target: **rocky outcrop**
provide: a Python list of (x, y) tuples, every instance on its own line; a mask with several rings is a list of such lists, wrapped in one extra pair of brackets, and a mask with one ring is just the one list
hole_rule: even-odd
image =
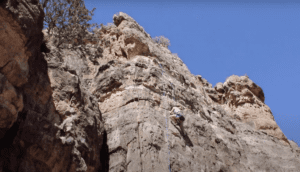
[(1, 153), (0, 162), (0, 171), (7, 172), (12, 172), (29, 171), (33, 172), (82, 171), (96, 171), (102, 168), (100, 154), (104, 136), (104, 129), (101, 120), (101, 114), (97, 105), (93, 100), (93, 96), (85, 90), (77, 76), (66, 70), (60, 66), (60, 62), (56, 61), (47, 63), (44, 53), (51, 52), (45, 44), (42, 31), (44, 14), (42, 7), (37, 1), (26, 1), (6, 0), (0, 2), (0, 98), (0, 115), (1, 119), (0, 126), (0, 149)]
[[(0, 43), (1, 60), (0, 81), (1, 128), (3, 132), (1, 140), (1, 148), (0, 171), (53, 171), (86, 171), (90, 172), (103, 171), (117, 172), (154, 171), (193, 171), (254, 171), (298, 171), (300, 167), (300, 150), (296, 143), (285, 139), (264, 102), (264, 96), (261, 89), (249, 80), (242, 84), (235, 76), (231, 77), (223, 84), (218, 84), (214, 89), (201, 75), (194, 76), (180, 59), (166, 48), (155, 43), (139, 24), (127, 14), (121, 12), (113, 16), (114, 26), (100, 30), (98, 43), (85, 42), (91, 53), (84, 54), (66, 48), (59, 51), (52, 45), (53, 41), (42, 28), (43, 11), (37, 1), (14, 1), (6, 0), (0, 7), (0, 22), (11, 29), (0, 32), (1, 39), (6, 40), (5, 44)], [(174, 105), (183, 107), (183, 113), (186, 119), (183, 126), (184, 131), (169, 121), (169, 112)], [(10, 56), (6, 49), (7, 44), (23, 52), (25, 56)], [(261, 120), (255, 121), (254, 114)], [(9, 40), (15, 40), (13, 44), (9, 44)], [(24, 22), (27, 27), (22, 29)], [(253, 125), (246, 125), (251, 121)], [(246, 119), (246, 111), (249, 115)]]
[(262, 89), (246, 76), (239, 77), (235, 75), (231, 75), (233, 76), (228, 77), (224, 83), (219, 83), (213, 88), (207, 87), (205, 90), (211, 99), (215, 102), (221, 105), (231, 117), (235, 118), (251, 126), (257, 130), (268, 133), (268, 134), (277, 138), (285, 144), (290, 145), (288, 140), (279, 127), (275, 121), (274, 117), (269, 107), (264, 103), (265, 97)]
[[(271, 131), (245, 124), (245, 121), (234, 118), (237, 111), (232, 112), (233, 106), (242, 105), (242, 101), (254, 102), (246, 98), (239, 100), (228, 95), (228, 106), (222, 106), (213, 90), (218, 90), (222, 92), (219, 85), (214, 89), (203, 77), (192, 75), (180, 59), (165, 48), (155, 44), (141, 28), (137, 26), (135, 21), (125, 13), (121, 12), (113, 17), (116, 26), (101, 32), (101, 39), (106, 41), (100, 42), (103, 50), (102, 58), (97, 59), (100, 66), (93, 68), (90, 92), (97, 97), (107, 134), (107, 142), (109, 158), (109, 171), (168, 171), (169, 165), (173, 171), (296, 171), (300, 167), (299, 151), (296, 147), (286, 143), (283, 136), (279, 137)], [(171, 123), (168, 117), (171, 109), (175, 104), (184, 107), (184, 114), (186, 118), (184, 129), (187, 135), (176, 126)], [(268, 108), (263, 102), (264, 98), (262, 90), (254, 84), (247, 83), (249, 92), (253, 92), (253, 97), (258, 97), (254, 101), (259, 102), (263, 111)], [(267, 117), (258, 117), (271, 124), (275, 122), (268, 113)], [(242, 91), (242, 95), (249, 95), (249, 93)], [(257, 116), (266, 115), (257, 113)], [(231, 86), (229, 80), (227, 85)], [(233, 103), (229, 102), (231, 98)]]

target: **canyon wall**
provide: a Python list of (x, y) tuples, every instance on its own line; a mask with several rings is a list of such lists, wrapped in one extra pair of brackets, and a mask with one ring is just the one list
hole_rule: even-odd
[[(263, 90), (246, 76), (231, 76), (223, 83), (219, 83), (214, 87), (199, 75), (193, 75), (179, 57), (166, 48), (154, 42), (151, 37), (133, 18), (122, 12), (113, 16), (114, 25), (100, 30), (98, 43), (86, 41), (84, 46), (90, 50), (90, 55), (66, 48), (59, 50), (53, 46), (53, 41), (42, 28), (44, 15), (41, 5), (36, 0), (26, 1), (7, 0), (0, 3), (0, 79), (0, 113), (1, 119), (0, 132), (1, 146), (0, 171), (61, 172), (85, 171), (92, 172), (107, 171), (114, 172), (193, 171), (206, 172), (210, 171), (225, 172), (252, 172), (262, 171), (295, 172), (300, 170), (300, 149), (296, 143), (287, 139), (276, 123), (270, 109), (265, 103)], [(181, 106), (185, 121), (182, 129), (169, 121), (170, 110), (175, 106)]]
[[(90, 93), (85, 91), (84, 86), (78, 81), (78, 77), (67, 71), (61, 72), (62, 68), (59, 66), (60, 62), (48, 63), (45, 59), (45, 53), (51, 53), (44, 40), (44, 36), (42, 32), (44, 15), (42, 7), (37, 0), (25, 1), (7, 0), (1, 1), (0, 8), (0, 88), (0, 114), (1, 120), (0, 131), (0, 148), (1, 152), (0, 163), (0, 171), (7, 172), (49, 172), (68, 171), (72, 172), (77, 171), (96, 171), (101, 168), (100, 153), (103, 141), (104, 129), (103, 124), (100, 119), (101, 113), (95, 102), (93, 105), (93, 97)], [(54, 77), (55, 81), (51, 80)]]

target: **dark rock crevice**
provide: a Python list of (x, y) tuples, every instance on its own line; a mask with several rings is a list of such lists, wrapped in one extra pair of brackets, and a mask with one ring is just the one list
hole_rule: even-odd
[(98, 172), (108, 172), (109, 170), (109, 149), (107, 143), (107, 133), (108, 132), (104, 131), (103, 138), (103, 142), (102, 147), (100, 153), (100, 160), (102, 167), (102, 169), (99, 169)]
[(17, 121), (15, 122), (11, 128), (7, 130), (5, 134), (0, 140), (0, 150), (1, 154), (0, 159), (0, 170), (2, 170), (6, 172), (16, 172), (19, 167), (19, 165), (24, 156), (26, 152), (25, 147), (21, 148), (19, 144), (20, 139), (19, 136), (22, 132), (22, 125), (24, 125), (24, 122), (26, 118), (27, 113), (23, 110), (22, 112), (19, 112)]

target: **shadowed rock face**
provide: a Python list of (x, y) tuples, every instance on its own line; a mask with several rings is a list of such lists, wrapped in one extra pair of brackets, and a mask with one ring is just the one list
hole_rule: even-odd
[[(138, 172), (169, 171), (169, 167), (174, 171), (228, 171), (233, 172), (254, 171), (298, 171), (300, 167), (300, 150), (296, 143), (290, 141), (286, 142), (277, 130), (275, 134), (259, 126), (259, 122), (255, 121), (253, 115), (278, 128), (270, 111), (264, 103), (263, 91), (251, 81), (242, 84), (243, 77), (231, 76), (225, 83), (214, 88), (200, 75), (193, 76), (184, 63), (167, 49), (153, 42), (151, 38), (137, 22), (126, 14), (121, 12), (113, 16), (114, 26), (100, 31), (98, 44), (87, 44), (92, 55), (82, 55), (81, 53), (64, 49), (58, 52), (51, 41), (44, 43), (42, 24), (43, 13), (40, 4), (27, 3), (26, 10), (37, 9), (37, 13), (29, 13), (39, 19), (28, 25), (39, 29), (31, 34), (38, 40), (31, 44), (20, 44), (25, 50), (29, 49), (31, 53), (23, 59), (29, 66), (16, 68), (15, 73), (19, 74), (21, 70), (27, 69), (29, 74), (23, 76), (24, 79), (8, 79), (8, 74), (13, 75), (12, 69), (1, 70), (0, 88), (2, 118), (1, 125), (3, 130), (2, 141), (8, 141), (1, 148), (2, 159), (0, 161), (2, 171), (71, 171), (83, 171)], [(170, 110), (176, 105), (182, 107), (185, 118), (184, 131), (169, 121)], [(21, 28), (19, 36), (13, 39), (29, 39), (30, 28)], [(0, 16), (1, 20), (7, 19), (12, 10), (1, 6), (0, 13), (8, 12)], [(264, 112), (258, 112), (249, 108), (241, 109), (247, 103)], [(17, 14), (23, 11), (19, 9), (9, 20), (17, 21)], [(9, 35), (0, 30), (0, 35), (6, 39)], [(1, 58), (12, 60), (6, 53)], [(57, 58), (58, 53), (62, 54), (62, 59)], [(11, 29), (17, 32), (17, 26)], [(246, 120), (244, 112), (249, 114)], [(234, 113), (239, 119), (234, 117)], [(4, 153), (8, 150), (9, 154)]]
[(25, 1), (7, 0), (0, 2), (0, 120), (0, 171), (7, 172), (20, 172), (28, 171), (32, 172), (85, 171), (96, 171), (102, 168), (100, 160), (100, 150), (102, 146), (104, 130), (99, 109), (93, 101), (93, 96), (84, 89), (78, 77), (68, 71), (65, 71), (59, 66), (60, 62), (48, 63), (45, 59), (45, 52), (52, 53), (45, 43), (42, 32), (44, 15), (42, 7), (37, 0)]

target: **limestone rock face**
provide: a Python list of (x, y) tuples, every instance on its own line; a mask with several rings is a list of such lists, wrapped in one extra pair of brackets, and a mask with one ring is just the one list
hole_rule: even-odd
[(205, 89), (211, 99), (217, 103), (221, 105), (230, 113), (227, 114), (249, 125), (258, 130), (268, 133), (268, 134), (277, 138), (285, 144), (289, 145), (290, 144), (288, 140), (279, 127), (275, 121), (274, 117), (270, 109), (264, 102), (265, 98), (264, 95), (263, 90), (252, 81), (248, 77), (244, 76), (239, 77), (235, 75), (231, 75), (233, 76), (228, 77), (224, 83), (219, 83), (213, 88), (207, 88)]
[[(27, 56), (19, 57), (25, 64), (13, 63), (15, 57), (9, 57), (4, 44), (0, 43), (1, 52), (0, 83), (1, 126), (3, 130), (1, 141), (1, 148), (0, 171), (63, 172), (85, 171), (90, 172), (106, 171), (115, 172), (135, 172), (172, 171), (220, 171), (236, 172), (277, 171), (286, 171), (295, 172), (300, 170), (300, 150), (297, 144), (289, 140), (287, 144), (276, 128), (276, 133), (271, 132), (277, 125), (270, 111), (264, 103), (263, 91), (253, 83), (237, 86), (241, 82), (233, 77), (213, 88), (209, 82), (199, 75), (194, 76), (180, 59), (166, 48), (154, 43), (151, 38), (133, 18), (122, 12), (113, 16), (114, 25), (108, 28), (103, 28), (98, 35), (99, 42), (85, 45), (91, 53), (84, 53), (66, 48), (59, 51), (52, 45), (53, 41), (46, 42), (47, 34), (42, 29), (43, 10), (37, 1), (6, 1), (0, 5), (0, 22), (4, 21), (16, 34), (0, 30), (1, 39), (15, 39), (23, 44), (15, 43), (11, 45), (19, 48)], [(169, 119), (170, 111), (174, 106), (181, 106), (185, 119), (182, 130), (179, 126), (173, 124)], [(266, 122), (260, 126), (254, 119), (254, 115)], [(248, 103), (257, 109), (241, 108)], [(261, 128), (266, 124), (272, 124), (272, 128)], [(26, 28), (19, 28), (26, 22)], [(246, 120), (244, 113), (250, 113)], [(58, 54), (62, 54), (62, 59), (58, 58)], [(250, 121), (252, 125), (246, 125)]]
[[(96, 96), (102, 115), (107, 136), (107, 145), (109, 158), (107, 170), (115, 172), (124, 171), (168, 171), (169, 166), (172, 171), (285, 171), (296, 171), (300, 168), (299, 147), (294, 143), (286, 140), (273, 118), (268, 107), (264, 103), (264, 96), (261, 89), (249, 80), (243, 85), (233, 87), (234, 82), (238, 85), (239, 81), (231, 76), (225, 84), (218, 84), (214, 89), (201, 75), (194, 76), (177, 56), (173, 55), (169, 50), (154, 43), (151, 39), (137, 23), (125, 13), (121, 12), (113, 17), (115, 26), (101, 31), (100, 38), (105, 41), (100, 42), (103, 52), (101, 57), (97, 61), (99, 65), (91, 68), (91, 80), (89, 90)], [(186, 119), (184, 123), (184, 131), (171, 123), (169, 117), (170, 111), (174, 105), (184, 107), (183, 113)], [(242, 120), (242, 112), (256, 115), (264, 124), (255, 121), (251, 117), (249, 121)], [(247, 103), (255, 105), (257, 109), (237, 108)], [(240, 115), (241, 120), (235, 118), (234, 114)], [(271, 125), (273, 128), (262, 127)], [(219, 99), (223, 96), (228, 98)]]

